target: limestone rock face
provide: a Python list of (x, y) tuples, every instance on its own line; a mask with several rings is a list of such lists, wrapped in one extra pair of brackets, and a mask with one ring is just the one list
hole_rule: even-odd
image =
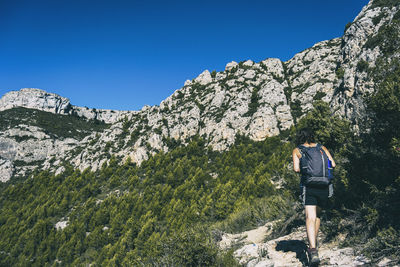
[(6, 182), (11, 179), (12, 175), (13, 177), (14, 170), (12, 161), (6, 159), (0, 158), (0, 181), (2, 182)]
[(79, 141), (71, 138), (67, 138), (62, 140), (58, 140), (53, 138), (47, 134), (42, 129), (38, 127), (21, 124), (17, 127), (8, 130), (1, 133), (0, 140), (0, 172), (2, 182), (8, 181), (13, 175), (23, 176), (37, 167), (41, 164), (47, 169), (53, 166), (48, 162), (53, 158), (64, 158), (68, 152), (70, 152), (79, 145)]
[(210, 72), (207, 70), (206, 70), (198, 76), (195, 80), (195, 82), (199, 82), (197, 83), (204, 85), (209, 83), (212, 82), (212, 78)]
[(68, 114), (71, 107), (69, 99), (61, 96), (38, 89), (28, 88), (24, 88), (18, 91), (12, 91), (5, 94), (0, 100), (0, 111), (8, 109), (15, 107), (22, 107), (38, 109), (54, 113), (64, 114)]
[(291, 89), (291, 95), (290, 97), (292, 102), (298, 101), (303, 112), (305, 113), (311, 109), (314, 98), (317, 94), (320, 94), (322, 100), (329, 103), (333, 97), (336, 79), (335, 71), (337, 66), (337, 61), (339, 57), (341, 41), (339, 37), (331, 40), (318, 43), (312, 47), (297, 54), (287, 62), (288, 76), (288, 83)]
[(49, 93), (43, 90), (34, 88), (24, 88), (17, 91), (12, 91), (5, 94), (0, 100), (0, 111), (10, 109), (16, 107), (23, 107), (32, 109), (36, 109), (57, 114), (70, 115), (75, 115), (89, 119), (94, 119), (101, 120), (107, 123), (114, 123), (122, 116), (130, 112), (101, 109), (92, 109), (74, 106), (70, 104), (70, 100), (53, 93)]
[[(338, 59), (338, 68), (344, 71), (343, 77), (338, 80), (337, 86), (343, 89), (332, 97), (331, 105), (339, 108), (338, 113), (343, 116), (353, 120), (363, 117), (364, 109), (363, 97), (366, 93), (374, 91), (374, 83), (371, 76), (366, 73), (367, 69), (361, 70), (357, 66), (362, 62), (370, 67), (374, 67), (378, 59), (383, 56), (379, 46), (372, 48), (366, 47), (365, 45), (369, 39), (377, 35), (382, 26), (387, 25), (399, 10), (399, 6), (391, 8), (385, 7), (372, 7), (373, 1), (370, 1), (362, 10), (358, 16), (354, 20), (344, 33), (340, 55)], [(385, 58), (384, 61), (390, 62), (391, 58)]]
[(89, 168), (96, 170), (113, 155), (119, 157), (121, 161), (129, 159), (139, 164), (153, 153), (169, 150), (168, 143), (175, 142), (185, 144), (195, 135), (202, 137), (214, 150), (226, 150), (234, 143), (236, 134), (245, 135), (254, 140), (262, 140), (269, 136), (273, 136), (289, 129), (297, 118), (293, 116), (291, 107), (297, 107), (296, 116), (301, 117), (311, 110), (314, 100), (320, 100), (329, 103), (335, 113), (349, 119), (356, 125), (364, 113), (363, 95), (374, 90), (375, 86), (374, 82), (365, 69), (358, 68), (359, 61), (372, 67), (383, 57), (380, 47), (369, 48), (365, 46), (368, 39), (376, 35), (381, 27), (389, 23), (399, 8), (374, 8), (371, 1), (361, 12), (347, 29), (343, 37), (322, 41), (299, 53), (285, 63), (276, 58), (269, 58), (259, 62), (249, 60), (238, 63), (233, 61), (226, 65), (225, 70), (211, 74), (207, 69), (197, 77), (184, 83), (183, 87), (177, 90), (158, 105), (152, 106), (144, 106), (140, 111), (120, 111), (84, 108), (71, 105), (68, 99), (39, 89), (23, 89), (5, 94), (0, 100), (0, 112), (15, 107), (25, 107), (68, 116), (73, 115), (92, 120), (97, 120), (107, 122), (110, 126), (101, 132), (88, 133), (84, 138), (74, 138), (59, 140), (48, 136), (45, 129), (23, 124), (9, 128), (0, 133), (0, 173), (5, 181), (14, 175), (24, 175), (34, 168), (36, 162), (41, 162), (41, 167), (60, 172), (63, 168), (58, 166), (61, 162), (66, 161), (81, 169)]
[(103, 121), (107, 123), (113, 123), (117, 122), (120, 118), (124, 116), (133, 113), (129, 111), (107, 110), (108, 109), (92, 109), (74, 106), (73, 106), (72, 110), (69, 114), (74, 114), (78, 116), (83, 117), (88, 119), (97, 120)]
[(238, 65), (238, 63), (234, 61), (233, 61), (229, 63), (228, 63), (225, 68), (225, 71), (230, 71), (230, 70)]

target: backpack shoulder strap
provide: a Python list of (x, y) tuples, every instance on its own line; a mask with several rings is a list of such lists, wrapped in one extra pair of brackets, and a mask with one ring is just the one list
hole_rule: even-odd
[(302, 145), (300, 145), (296, 148), (298, 148), (300, 153), (303, 159), (304, 153), (303, 149), (304, 149), (308, 148)]
[(329, 158), (326, 152), (322, 147), (324, 145), (320, 144), (317, 144), (317, 147), (325, 157), (329, 160)]
[(307, 148), (303, 145), (299, 145), (297, 148), (301, 151), (302, 149)]

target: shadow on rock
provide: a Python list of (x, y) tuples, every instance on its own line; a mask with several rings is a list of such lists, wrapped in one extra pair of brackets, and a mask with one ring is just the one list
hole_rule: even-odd
[(304, 265), (302, 266), (307, 266), (308, 262), (308, 258), (306, 253), (307, 249), (307, 245), (302, 241), (298, 240), (284, 240), (277, 242), (276, 249), (278, 251), (289, 252), (295, 252), (296, 254), (296, 258)]

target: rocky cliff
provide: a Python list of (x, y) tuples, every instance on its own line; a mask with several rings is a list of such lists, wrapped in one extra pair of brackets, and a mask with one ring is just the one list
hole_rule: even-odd
[(0, 100), (0, 111), (11, 109), (15, 107), (22, 107), (50, 112), (55, 114), (74, 115), (89, 119), (94, 119), (109, 123), (115, 123), (121, 115), (127, 113), (123, 111), (100, 109), (90, 109), (86, 107), (80, 107), (72, 105), (71, 104), (69, 99), (53, 93), (49, 93), (43, 90), (34, 88), (24, 88), (17, 91), (12, 91), (5, 94)]
[(68, 117), (82, 118), (89, 126), (103, 121), (108, 126), (94, 131), (87, 131), (76, 136), (48, 135), (45, 124), (33, 126), (28, 122), (15, 123), (2, 130), (0, 137), (0, 172), (2, 181), (6, 181), (14, 175), (25, 175), (26, 171), (38, 166), (60, 171), (62, 162), (68, 162), (81, 169), (89, 168), (96, 169), (113, 155), (122, 160), (129, 158), (135, 162), (140, 163), (150, 155), (159, 151), (166, 151), (176, 142), (185, 143), (193, 136), (198, 135), (204, 138), (214, 150), (225, 150), (233, 143), (237, 134), (245, 135), (254, 140), (261, 140), (288, 130), (297, 120), (311, 109), (314, 100), (321, 100), (330, 104), (332, 112), (348, 118), (357, 128), (365, 112), (363, 100), (364, 94), (375, 91), (376, 78), (370, 71), (376, 69), (381, 62), (389, 62), (400, 55), (389, 52), (386, 41), (378, 36), (388, 27), (398, 27), (392, 23), (394, 17), (399, 16), (399, 4), (383, 4), (379, 1), (371, 1), (347, 27), (342, 37), (320, 42), (296, 55), (286, 62), (271, 57), (258, 63), (248, 60), (240, 63), (232, 62), (227, 64), (225, 70), (218, 72), (206, 70), (193, 80), (185, 82), (184, 86), (156, 106), (145, 106), (139, 111), (127, 111), (97, 110), (73, 106), (67, 98), (36, 89), (23, 89), (5, 94), (0, 101), (0, 114), (19, 107), (44, 111), (62, 117), (56, 117), (61, 121)]

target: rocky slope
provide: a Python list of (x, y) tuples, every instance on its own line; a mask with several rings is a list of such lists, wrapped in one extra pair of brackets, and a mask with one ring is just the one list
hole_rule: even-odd
[[(86, 136), (104, 131), (109, 125), (96, 120), (89, 120), (76, 116), (68, 116), (20, 107), (0, 112), (1, 123), (0, 124), (0, 180), (4, 182), (8, 180), (14, 174), (19, 176), (23, 176), (37, 167), (42, 166), (49, 169), (50, 164), (57, 165), (56, 158), (61, 159), (75, 150)], [(46, 160), (48, 165), (42, 165)]]
[[(156, 106), (145, 106), (139, 111), (120, 111), (88, 109), (71, 105), (69, 99), (37, 89), (23, 89), (5, 94), (0, 100), (0, 114), (16, 107), (36, 109), (66, 116), (74, 116), (85, 118), (88, 122), (103, 121), (109, 124), (107, 128), (89, 133), (78, 138), (51, 137), (46, 135), (46, 127), (34, 127), (22, 122), (1, 132), (0, 137), (0, 172), (2, 181), (7, 181), (13, 176), (23, 175), (34, 166), (60, 171), (62, 162), (68, 162), (81, 169), (89, 168), (96, 169), (112, 155), (124, 160), (128, 157), (135, 162), (139, 163), (158, 151), (167, 151), (174, 142), (184, 143), (196, 134), (202, 137), (216, 150), (225, 150), (233, 143), (237, 134), (247, 135), (254, 140), (261, 140), (268, 136), (276, 135), (289, 129), (297, 119), (310, 110), (315, 99), (330, 103), (333, 112), (350, 119), (356, 128), (364, 113), (363, 95), (374, 90), (375, 82), (369, 70), (375, 67), (377, 62), (392, 60), (400, 55), (386, 53), (384, 41), (378, 40), (371, 46), (371, 40), (375, 40), (382, 28), (390, 24), (394, 16), (398, 15), (399, 4), (382, 5), (380, 1), (375, 0), (370, 2), (347, 28), (342, 37), (320, 42), (296, 55), (286, 62), (272, 58), (257, 63), (250, 60), (241, 63), (229, 62), (224, 71), (210, 73), (207, 69), (192, 81), (186, 81), (184, 86)], [(40, 165), (28, 164), (40, 161)]]
[[(304, 226), (295, 229), (289, 234), (275, 239), (265, 240), (271, 232), (274, 223), (272, 222), (258, 228), (238, 234), (224, 234), (219, 244), (222, 249), (228, 249), (235, 247), (234, 255), (243, 266), (252, 267), (295, 267), (308, 266), (308, 261), (306, 253), (307, 243), (306, 231)], [(337, 241), (324, 242), (324, 236), (322, 232), (319, 239), (319, 254), (321, 261), (320, 266), (370, 266), (370, 260), (355, 249), (350, 247), (339, 247)], [(398, 266), (388, 258), (383, 258), (376, 266)]]

